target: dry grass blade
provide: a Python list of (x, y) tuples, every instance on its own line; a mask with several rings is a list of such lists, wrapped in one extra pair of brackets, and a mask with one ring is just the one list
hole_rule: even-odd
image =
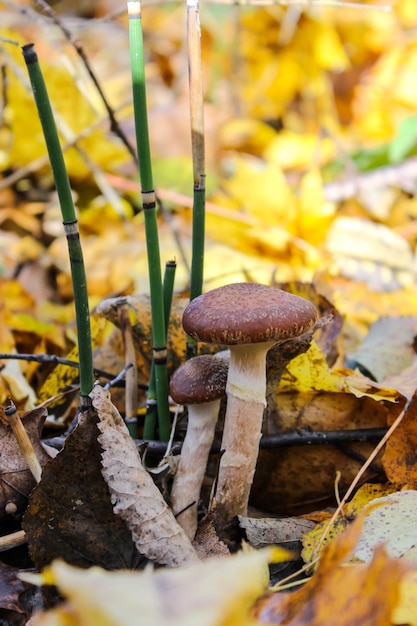
[(137, 364), (129, 310), (129, 306), (127, 302), (123, 302), (118, 309), (119, 318), (122, 335), (125, 354), (125, 367), (132, 366), (126, 371), (125, 412), (127, 418), (134, 418), (137, 416), (138, 404), (138, 377)]
[(194, 181), (195, 186), (204, 186), (205, 164), (204, 123), (203, 91), (202, 78), (203, 71), (201, 53), (201, 33), (198, 0), (188, 0), (187, 5), (188, 52), (189, 66), (190, 112), (192, 136), (192, 150)]
[(10, 403), (12, 404), (4, 410), (4, 411), (22, 454), (36, 482), (39, 483), (42, 475), (42, 468), (28, 435), (23, 425), (14, 403)]

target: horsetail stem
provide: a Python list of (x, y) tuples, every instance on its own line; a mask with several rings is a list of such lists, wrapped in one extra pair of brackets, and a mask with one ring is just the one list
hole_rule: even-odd
[(192, 251), (190, 297), (191, 301), (202, 293), (204, 253), (205, 223), (205, 153), (204, 130), (204, 106), (202, 76), (201, 35), (199, 8), (199, 0), (187, 0), (187, 32), (189, 76), (190, 110), (194, 190), (192, 230)]
[[(152, 363), (148, 392), (143, 437), (146, 440), (154, 440), (156, 429), (156, 403), (155, 374), (155, 370)], [(166, 333), (168, 333), (169, 320), (172, 301), (176, 268), (176, 263), (173, 259), (166, 262), (163, 286), (164, 310)]]
[(78, 342), (80, 381), (80, 392), (81, 408), (85, 408), (91, 406), (89, 395), (93, 387), (94, 381), (90, 318), (86, 276), (76, 214), (62, 151), (52, 110), (43, 76), (35, 49), (34, 44), (28, 44), (22, 47), (23, 54), (29, 75), (50, 161), (63, 219), (63, 225), (67, 240), (71, 267), (72, 282), (74, 297)]
[(159, 243), (156, 210), (156, 198), (153, 182), (150, 151), (147, 111), (141, 11), (141, 2), (137, 0), (128, 0), (129, 33), (134, 115), (137, 147), (139, 158), (139, 169), (142, 192), (142, 201), (144, 213), (150, 287), (153, 343), (153, 360), (155, 372), (155, 383), (158, 414), (159, 433), (161, 440), (168, 440), (171, 430), (168, 400), (168, 381), (166, 363), (166, 335), (164, 314)]

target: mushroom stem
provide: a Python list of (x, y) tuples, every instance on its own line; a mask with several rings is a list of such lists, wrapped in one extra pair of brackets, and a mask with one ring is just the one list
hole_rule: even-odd
[(229, 368), (226, 389), (227, 396), (234, 396), (243, 400), (260, 403), (264, 407), (266, 407), (265, 393), (266, 389), (266, 355), (268, 350), (278, 342), (262, 342), (260, 343), (237, 345), (230, 346)]
[(170, 390), (173, 400), (180, 404), (188, 404), (188, 424), (178, 467), (174, 479), (171, 494), (171, 500), (174, 514), (178, 515), (178, 522), (192, 540), (197, 529), (197, 508), (210, 450), (214, 437), (215, 429), (221, 398), (225, 396), (225, 391), (227, 380), (228, 364), (225, 358), (203, 355), (187, 360), (173, 375), (170, 382)]
[(197, 508), (200, 495), (200, 491), (206, 469), (206, 464), (214, 437), (216, 423), (220, 406), (220, 399), (197, 405), (189, 405), (188, 409), (189, 415), (189, 424), (183, 444), (180, 458), (173, 484), (171, 494), (172, 508), (178, 522), (192, 541), (197, 529)]
[(227, 396), (227, 406), (221, 447), (224, 452), (220, 464), (216, 496), (216, 521), (222, 526), (236, 515), (246, 515), (249, 496), (257, 461), (264, 409), (266, 405), (265, 397), (266, 385), (266, 353), (275, 342), (261, 342), (263, 343), (231, 346), (228, 379), (226, 388)]
[[(225, 423), (221, 447), (224, 453), (221, 459), (216, 494), (216, 504), (215, 515), (216, 523), (221, 528), (236, 515), (246, 515), (249, 497), (255, 471), (258, 454), (258, 443), (260, 439), (264, 407), (263, 403), (246, 401), (232, 396), (228, 396), (227, 404), (229, 415), (229, 426)], [(230, 419), (233, 415), (233, 423), (230, 427)]]

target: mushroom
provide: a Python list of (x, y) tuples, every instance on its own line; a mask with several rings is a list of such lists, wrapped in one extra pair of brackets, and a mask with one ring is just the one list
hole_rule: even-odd
[(171, 497), (172, 508), (177, 520), (191, 540), (194, 538), (197, 527), (197, 508), (201, 487), (205, 473), (210, 450), (214, 437), (215, 427), (219, 411), (221, 398), (225, 396), (228, 367), (228, 363), (225, 359), (214, 356), (205, 355), (191, 358), (174, 372), (170, 382), (170, 394), (174, 401), (180, 404), (186, 404), (188, 408), (188, 424), (179, 462), (172, 486)]
[(311, 303), (303, 298), (269, 286), (253, 283), (236, 283), (217, 288), (194, 299), (186, 308), (183, 315), (183, 326), (188, 335), (198, 341), (228, 345), (230, 352), (230, 358), (227, 385), (227, 404), (222, 443), (223, 456), (221, 457), (216, 495), (215, 521), (219, 530), (224, 529), (235, 515), (246, 515), (249, 496), (257, 461), (264, 409), (266, 405), (266, 354), (274, 344), (296, 337), (313, 328), (317, 321), (317, 311)]

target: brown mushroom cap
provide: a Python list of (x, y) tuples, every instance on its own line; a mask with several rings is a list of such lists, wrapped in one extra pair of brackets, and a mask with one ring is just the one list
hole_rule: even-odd
[(175, 371), (170, 381), (170, 394), (174, 401), (180, 404), (199, 404), (216, 400), (225, 396), (228, 370), (228, 365), (227, 360), (208, 355), (203, 355), (192, 358), (187, 361)]
[(233, 345), (266, 342), (275, 342), (296, 337), (311, 329), (317, 321), (317, 311), (310, 302), (301, 297), (270, 286), (254, 283), (234, 283), (212, 290), (194, 299), (186, 308), (183, 315), (183, 326), (188, 335), (198, 341), (228, 345)]

